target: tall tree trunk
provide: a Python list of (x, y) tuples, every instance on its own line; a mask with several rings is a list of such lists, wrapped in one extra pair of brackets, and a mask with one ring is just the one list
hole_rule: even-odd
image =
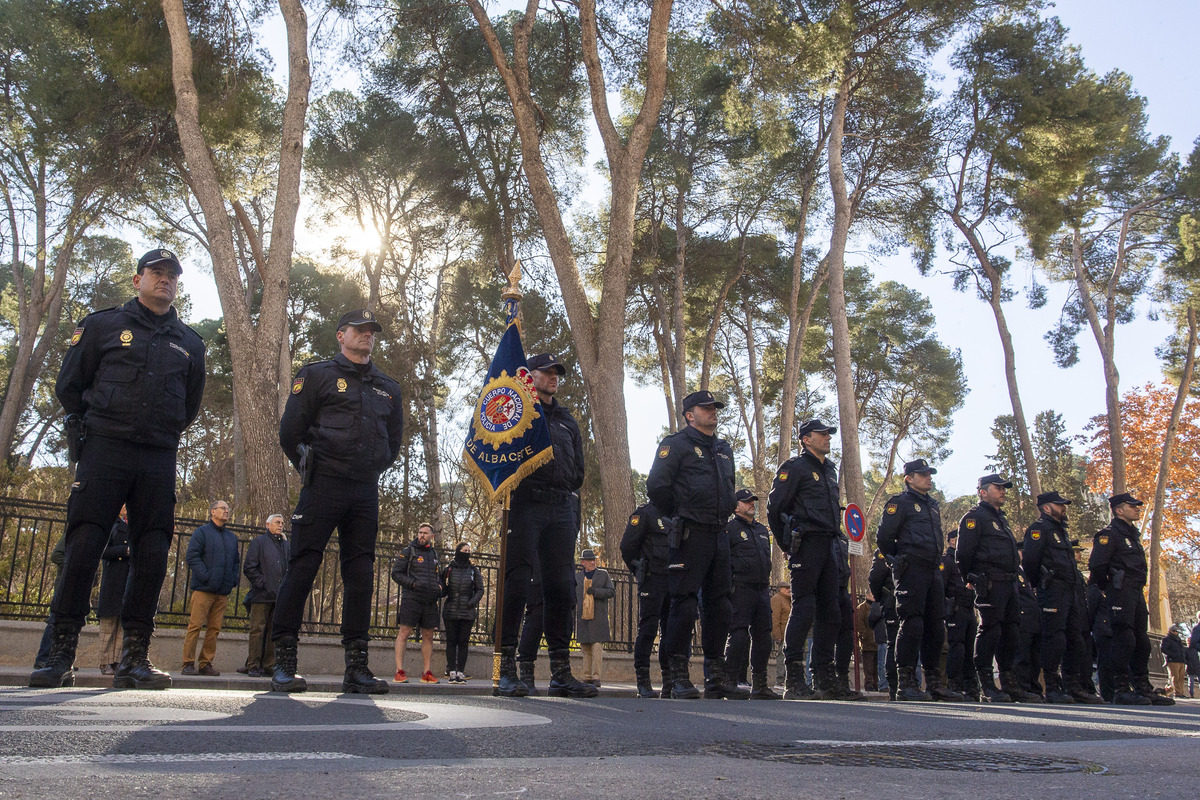
[[(233, 390), (238, 404), (246, 450), (246, 467), (249, 490), (249, 515), (263, 516), (287, 505), (285, 464), (277, 443), (279, 386), (289, 377), (280, 373), (281, 349), (286, 338), (286, 310), (303, 152), (303, 136), (311, 80), (308, 54), (306, 13), (298, 0), (280, 0), (279, 7), (287, 29), (289, 82), (282, 118), (279, 166), (269, 251), (261, 271), (263, 294), (256, 325), (247, 303), (236, 248), (235, 233), (218, 171), (200, 124), (199, 100), (193, 77), (192, 47), (182, 0), (162, 0), (171, 45), (173, 81), (177, 103), (175, 117), (193, 188), (204, 214), (214, 272), (228, 336), (233, 370)], [(253, 230), (244, 231), (253, 240)]]
[(1161, 566), (1162, 550), (1161, 537), (1166, 489), (1169, 479), (1172, 456), (1179, 423), (1190, 391), (1195, 362), (1195, 354), (1197, 339), (1197, 321), (1195, 308), (1189, 307), (1187, 311), (1188, 333), (1184, 368), (1166, 432), (1157, 477), (1150, 531), (1149, 576), (1148, 582), (1149, 604), (1149, 625), (1152, 630), (1164, 633), (1172, 621), (1168, 595), (1165, 589)]
[(529, 66), (529, 44), (538, 7), (538, 0), (528, 0), (523, 18), (514, 25), (512, 61), (505, 52), (480, 0), (467, 0), (508, 93), (521, 142), (523, 167), (564, 301), (591, 410), (604, 498), (605, 552), (617, 553), (627, 517), (634, 505), (624, 386), (625, 371), (624, 356), (625, 312), (633, 247), (633, 230), (639, 178), (665, 94), (667, 41), (672, 0), (653, 0), (648, 24), (643, 103), (623, 143), (610, 114), (599, 48), (595, 0), (580, 1), (581, 50), (588, 77), (592, 110), (605, 148), (611, 183), (608, 232), (598, 308), (595, 313), (576, 260), (554, 188), (541, 154), (541, 116), (532, 95)]
[(739, 237), (739, 246), (733, 271), (727, 277), (718, 293), (712, 312), (712, 316), (706, 332), (703, 348), (700, 383), (697, 389), (708, 389), (711, 376), (713, 351), (720, 328), (721, 319), (729, 294), (745, 272), (746, 262), (746, 235), (743, 231)]
[[(850, 90), (850, 77), (844, 75), (838, 87), (834, 102), (828, 148), (829, 177), (834, 203), (834, 220), (828, 259), (829, 277), (829, 294), (835, 379), (839, 412), (839, 432), (842, 446), (841, 479), (847, 502), (864, 508), (864, 489), (858, 430), (858, 420), (844, 282), (845, 250), (852, 218), (852, 212), (842, 160), (842, 145), (845, 132), (845, 122)], [(860, 586), (865, 585), (868, 560), (851, 556), (851, 564)]]

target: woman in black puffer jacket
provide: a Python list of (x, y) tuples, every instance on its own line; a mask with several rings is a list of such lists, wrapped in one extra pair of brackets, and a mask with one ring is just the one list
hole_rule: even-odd
[(466, 542), (459, 542), (455, 549), (454, 558), (443, 570), (440, 576), (445, 600), (443, 607), (443, 619), (445, 628), (447, 668), (450, 683), (466, 683), (464, 671), (468, 652), (469, 637), (478, 613), (478, 606), (484, 594), (484, 586), (480, 569), (470, 562), (471, 546)]

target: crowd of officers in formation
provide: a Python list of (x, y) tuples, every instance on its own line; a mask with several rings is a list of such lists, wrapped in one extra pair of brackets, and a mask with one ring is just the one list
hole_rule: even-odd
[[(1111, 497), (1113, 522), (1095, 535), (1086, 582), (1076, 566), (1076, 542), (1067, 536), (1067, 500), (1053, 492), (1038, 497), (1041, 515), (1018, 545), (1002, 510), (1009, 482), (994, 474), (979, 479), (979, 501), (945, 543), (938, 505), (929, 494), (936, 470), (920, 459), (905, 464), (905, 491), (887, 500), (869, 582), (888, 620), (890, 685), (897, 700), (1042, 702), (1041, 672), (1048, 702), (1103, 702), (1091, 682), (1093, 659), (1099, 666), (1100, 694), (1122, 704), (1173, 703), (1149, 684), (1145, 555), (1136, 526), (1142, 502), (1126, 493)], [(123, 644), (113, 688), (163, 689), (171, 677), (150, 662), (148, 653), (174, 525), (176, 456), (180, 435), (198, 414), (205, 379), (204, 342), (178, 319), (173, 304), (182, 267), (172, 252), (156, 248), (139, 259), (130, 302), (86, 316), (74, 331), (55, 388), (65, 412), (71, 459), (78, 462), (69, 500), (63, 569), (51, 605), (51, 654), (29, 679), (34, 688), (73, 685), (75, 652), (102, 552), (123, 503), (128, 509), (130, 568), (121, 613)], [(779, 699), (769, 685), (771, 548), (767, 528), (755, 520), (757, 496), (735, 487), (733, 450), (716, 432), (721, 404), (709, 391), (687, 395), (680, 406), (685, 426), (659, 443), (647, 481), (648, 502), (632, 514), (620, 549), (639, 582), (640, 614), (634, 658), (639, 696), (654, 696), (649, 659), (657, 636), (664, 698)], [(292, 517), (290, 554), (270, 624), (276, 657), (270, 684), (276, 692), (303, 692), (308, 685), (296, 669), (302, 613), (333, 530), (338, 529), (343, 598), (341, 629), (346, 661), (343, 691), (378, 694), (390, 688), (366, 666), (381, 475), (399, 456), (403, 423), (399, 384), (373, 366), (370, 353), (381, 327), (369, 310), (354, 310), (337, 321), (338, 355), (300, 368), (293, 381), (278, 433), (283, 451), (302, 476), (303, 487)], [(516, 661), (519, 641), (546, 639), (550, 665), (549, 696), (595, 697), (597, 687), (572, 676), (569, 655), (573, 624), (574, 573), (584, 467), (580, 426), (555, 396), (566, 369), (549, 353), (526, 360), (550, 432), (554, 458), (522, 481), (511, 495), (497, 693), (517, 697), (528, 695), (533, 663)], [(788, 557), (792, 604), (784, 635), (785, 699), (857, 700), (864, 697), (848, 685), (854, 632), (848, 541), (842, 530), (837, 472), (829, 456), (834, 428), (810, 419), (799, 428), (801, 453), (779, 467), (767, 504), (769, 534)], [(690, 680), (691, 641), (699, 618), (704, 662), (703, 693)], [(738, 686), (739, 661), (749, 639), (750, 690)], [(1040, 639), (1040, 663), (1018, 657), (1023, 640)], [(1022, 609), (1041, 619), (1026, 637)], [(432, 626), (418, 614), (402, 621), (411, 628)], [(939, 663), (948, 637), (945, 675)]]

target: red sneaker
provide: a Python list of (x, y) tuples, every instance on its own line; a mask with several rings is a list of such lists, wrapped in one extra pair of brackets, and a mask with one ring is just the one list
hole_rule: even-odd
[(427, 669), (421, 677), (422, 683), (433, 684), (439, 683), (439, 679), (430, 671)]
[(403, 669), (398, 669), (395, 674), (394, 678), (394, 682), (401, 683), (407, 682), (407, 678), (406, 673)]

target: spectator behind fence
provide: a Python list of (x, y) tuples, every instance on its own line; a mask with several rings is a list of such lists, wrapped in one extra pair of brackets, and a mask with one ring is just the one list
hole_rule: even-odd
[(445, 629), (447, 670), (449, 682), (459, 684), (466, 682), (465, 669), (469, 648), (469, 637), (478, 615), (478, 606), (484, 594), (484, 585), (480, 569), (471, 562), (471, 545), (464, 541), (456, 546), (454, 558), (442, 571), (440, 580), (445, 598), (442, 614)]
[(103, 564), (99, 595), (96, 610), (100, 628), (100, 670), (103, 675), (113, 675), (119, 663), (122, 632), (120, 617), (129, 570), (129, 533), (125, 507), (123, 505), (119, 518), (110, 531), (110, 537), (102, 556)]
[(244, 600), (250, 614), (247, 661), (236, 671), (255, 677), (267, 675), (273, 670), (275, 659), (274, 644), (269, 635), (279, 588), (286, 573), (290, 557), (290, 545), (283, 533), (284, 521), (280, 514), (272, 514), (266, 519), (267, 533), (260, 534), (248, 545), (243, 566), (243, 573), (250, 582), (251, 588)]
[[(217, 676), (221, 674), (212, 664), (229, 594), (238, 585), (240, 561), (237, 536), (225, 527), (231, 517), (231, 508), (225, 500), (218, 500), (211, 504), (209, 510), (209, 522), (194, 531), (188, 544), (186, 558), (190, 573), (189, 621), (184, 641), (182, 675)], [(198, 668), (196, 662), (196, 647), (202, 625), (205, 629), (205, 637), (200, 652)]]

